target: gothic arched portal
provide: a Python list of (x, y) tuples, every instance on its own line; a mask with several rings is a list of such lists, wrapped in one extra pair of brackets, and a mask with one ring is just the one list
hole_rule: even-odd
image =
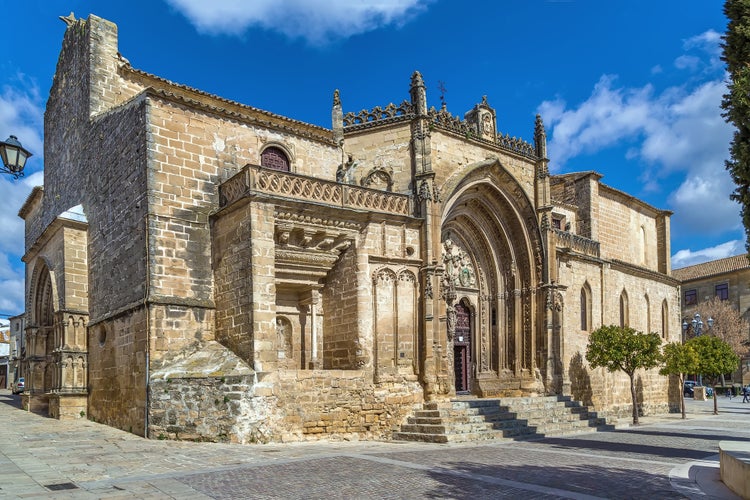
[[(481, 396), (544, 392), (543, 373), (545, 366), (539, 366), (538, 359), (547, 359), (549, 347), (543, 327), (544, 301), (541, 287), (544, 258), (539, 227), (533, 205), (517, 181), (497, 162), (485, 163), (473, 170), (454, 186), (446, 203), (441, 228), (444, 272), (443, 297), (447, 301), (449, 339), (455, 347), (460, 345), (450, 327), (457, 327), (458, 320), (449, 316), (463, 311), (461, 303), (455, 304), (455, 297), (467, 297), (476, 305), (473, 334), (468, 358), (475, 368), (476, 381), (471, 390)], [(454, 382), (456, 391), (466, 390), (457, 374)], [(464, 354), (452, 349), (454, 355)]]

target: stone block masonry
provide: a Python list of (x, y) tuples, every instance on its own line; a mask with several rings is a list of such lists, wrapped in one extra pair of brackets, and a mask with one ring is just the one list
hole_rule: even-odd
[(267, 374), (236, 376), (193, 378), (177, 377), (152, 380), (150, 387), (151, 417), (149, 428), (149, 438), (238, 443), (294, 442), (325, 438), (348, 439), (388, 439), (391, 434), (411, 412), (422, 404), (418, 382), (403, 382), (374, 385), (366, 380), (365, 371), (342, 371), (302, 370)]

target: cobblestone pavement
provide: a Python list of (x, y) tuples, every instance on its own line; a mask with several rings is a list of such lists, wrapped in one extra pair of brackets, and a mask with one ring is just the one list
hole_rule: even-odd
[(719, 398), (719, 415), (712, 415), (713, 403), (688, 400), (688, 417), (685, 421), (675, 414), (642, 418), (641, 426), (628, 426), (625, 422), (614, 431), (545, 438), (531, 441), (452, 445), (382, 442), (327, 442), (274, 445), (237, 445), (148, 440), (86, 420), (58, 421), (21, 410), (18, 397), (0, 389), (0, 498), (143, 499), (312, 499), (521, 498), (525, 499), (570, 498), (736, 498), (718, 479), (718, 442), (725, 439), (750, 441), (750, 404), (741, 404), (741, 398)]

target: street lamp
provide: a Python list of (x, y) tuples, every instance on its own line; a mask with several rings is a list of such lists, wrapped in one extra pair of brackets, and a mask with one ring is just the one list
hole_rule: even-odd
[[(702, 336), (703, 328), (704, 324), (701, 318), (700, 313), (696, 313), (691, 321), (692, 327), (696, 337)], [(685, 334), (690, 326), (686, 320), (682, 324), (683, 331)], [(714, 320), (710, 315), (707, 322), (709, 329), (713, 327)], [(699, 374), (699, 385), (703, 386), (702, 385), (702, 376), (703, 375)]]
[(4, 142), (0, 141), (0, 158), (2, 158), (2, 165), (0, 168), (0, 172), (10, 174), (16, 179), (24, 175), (23, 170), (27, 160), (32, 154), (21, 145), (16, 136), (12, 135)]

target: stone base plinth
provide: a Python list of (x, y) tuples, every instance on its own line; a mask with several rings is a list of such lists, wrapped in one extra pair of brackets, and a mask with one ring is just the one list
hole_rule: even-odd
[(48, 412), (49, 416), (60, 420), (85, 418), (87, 414), (87, 410), (88, 398), (86, 394), (81, 394), (77, 393), (71, 394), (65, 394), (55, 393), (49, 395), (49, 408)]
[(37, 394), (23, 393), (21, 396), (21, 404), (23, 409), (29, 411), (46, 415), (48, 413), (49, 403), (47, 394)]

